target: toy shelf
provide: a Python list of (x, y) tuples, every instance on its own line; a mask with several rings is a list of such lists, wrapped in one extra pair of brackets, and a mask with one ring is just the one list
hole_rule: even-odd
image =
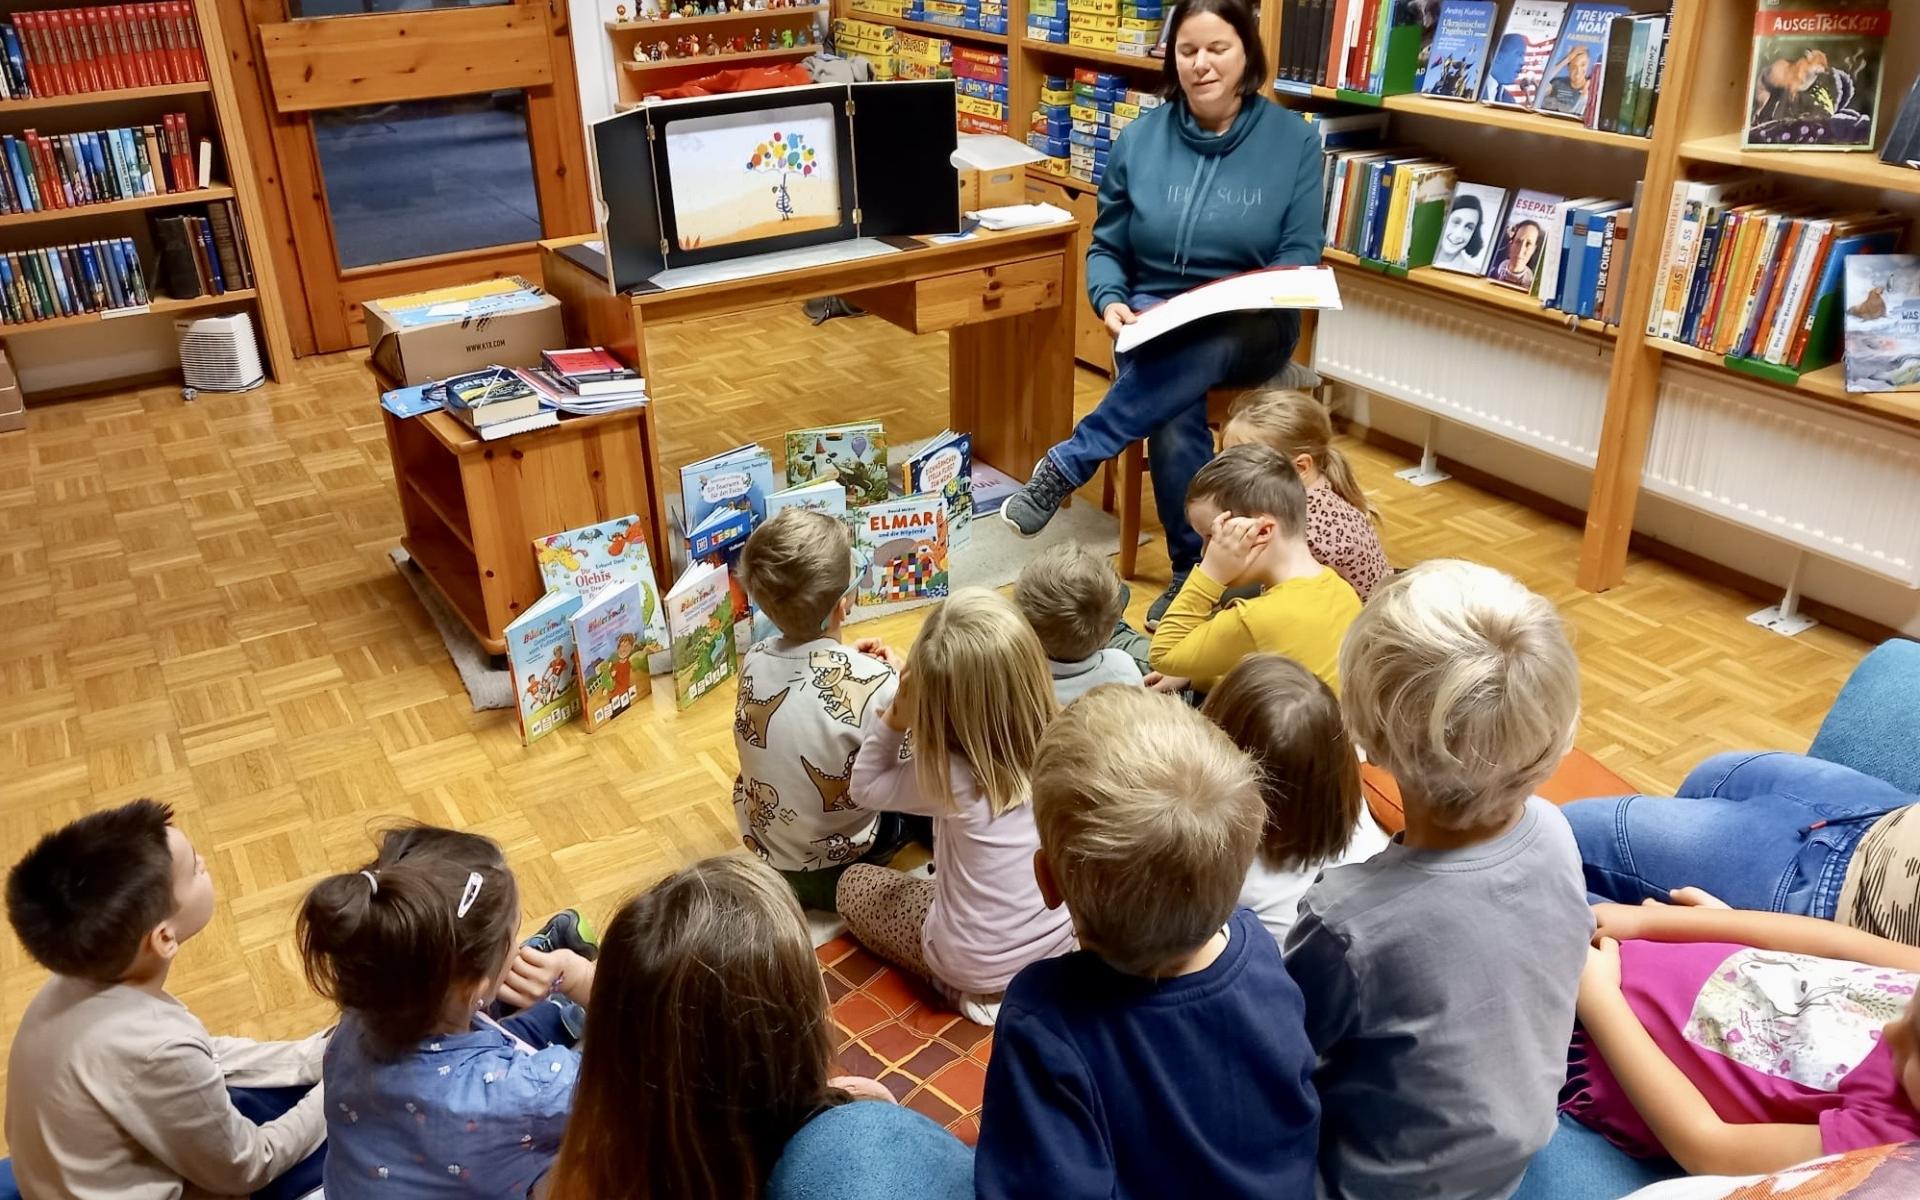
[(1004, 47), (1010, 44), (1010, 36), (976, 29), (956, 27), (872, 13), (852, 8), (844, 15), (849, 19), (884, 25), (926, 36), (957, 39)]
[(657, 61), (623, 61), (620, 65), (624, 71), (638, 75), (695, 67), (777, 59), (795, 59), (807, 57), (819, 51), (819, 46), (811, 44), (805, 46), (783, 47), (772, 47), (762, 50), (669, 58)]
[(664, 18), (646, 20), (605, 22), (605, 29), (610, 32), (658, 32), (685, 26), (722, 25), (751, 21), (815, 15), (827, 12), (830, 6), (826, 4), (734, 11), (688, 17)]

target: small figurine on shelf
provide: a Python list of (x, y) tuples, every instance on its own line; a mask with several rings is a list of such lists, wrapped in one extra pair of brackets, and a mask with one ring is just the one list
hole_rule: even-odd
[(712, 56), (718, 54), (719, 51), (714, 34), (709, 34), (707, 38), (705, 49), (705, 55)]
[(681, 16), (690, 18), (698, 15), (698, 9), (696, 4), (691, 0), (684, 0), (680, 8)]
[(616, 23), (624, 23), (628, 20), (629, 14), (629, 10), (625, 4), (617, 4), (614, 8), (614, 19)]
[(665, 60), (668, 56), (668, 43), (663, 39), (655, 41), (648, 49), (648, 57), (650, 61), (658, 62)]
[(790, 28), (781, 30), (780, 39), (781, 48), (792, 48), (794, 45), (794, 31)]
[(756, 26), (752, 31), (749, 44), (751, 50), (756, 52), (766, 50), (766, 41), (764, 33), (760, 27)]
[(676, 39), (674, 45), (674, 57), (678, 58), (697, 57), (700, 51), (697, 35), (688, 34)]
[(744, 39), (738, 36), (734, 36), (728, 40), (725, 48), (728, 53), (733, 54), (743, 53), (746, 49), (746, 45)]

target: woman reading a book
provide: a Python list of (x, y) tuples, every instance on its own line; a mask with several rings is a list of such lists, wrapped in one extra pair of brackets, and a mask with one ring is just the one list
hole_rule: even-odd
[[(1150, 305), (1230, 275), (1273, 266), (1317, 264), (1322, 248), (1322, 156), (1317, 136), (1301, 117), (1258, 93), (1270, 76), (1248, 0), (1182, 0), (1168, 21), (1162, 106), (1143, 111), (1114, 141), (1099, 193), (1099, 209), (1086, 265), (1090, 301), (1115, 337)], [(1299, 335), (1299, 316), (1294, 310), (1222, 314), (1173, 330), (1116, 359), (1113, 385), (1096, 410), (1037, 463), (1030, 482), (1006, 501), (1000, 514), (1023, 538), (1037, 535), (1069, 494), (1130, 443), (1148, 437), (1156, 503), (1167, 535), (1173, 582), (1148, 615), (1155, 620), (1200, 558), (1201, 540), (1184, 515), (1187, 484), (1214, 452), (1205, 412), (1208, 389), (1265, 383), (1283, 371)]]

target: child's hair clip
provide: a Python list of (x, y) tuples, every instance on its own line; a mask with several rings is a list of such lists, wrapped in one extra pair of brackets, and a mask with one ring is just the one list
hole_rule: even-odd
[(469, 873), (456, 909), (456, 918), (464, 918), (475, 902), (483, 884), (483, 877), (477, 871)]

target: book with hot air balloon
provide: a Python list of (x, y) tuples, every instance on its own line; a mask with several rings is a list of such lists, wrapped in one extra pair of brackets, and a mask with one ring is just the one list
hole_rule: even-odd
[(840, 425), (790, 431), (785, 438), (786, 461), (785, 482), (790, 487), (826, 477), (836, 477), (845, 485), (849, 509), (883, 502), (888, 498), (887, 445), (884, 427), (878, 422), (858, 422)]

